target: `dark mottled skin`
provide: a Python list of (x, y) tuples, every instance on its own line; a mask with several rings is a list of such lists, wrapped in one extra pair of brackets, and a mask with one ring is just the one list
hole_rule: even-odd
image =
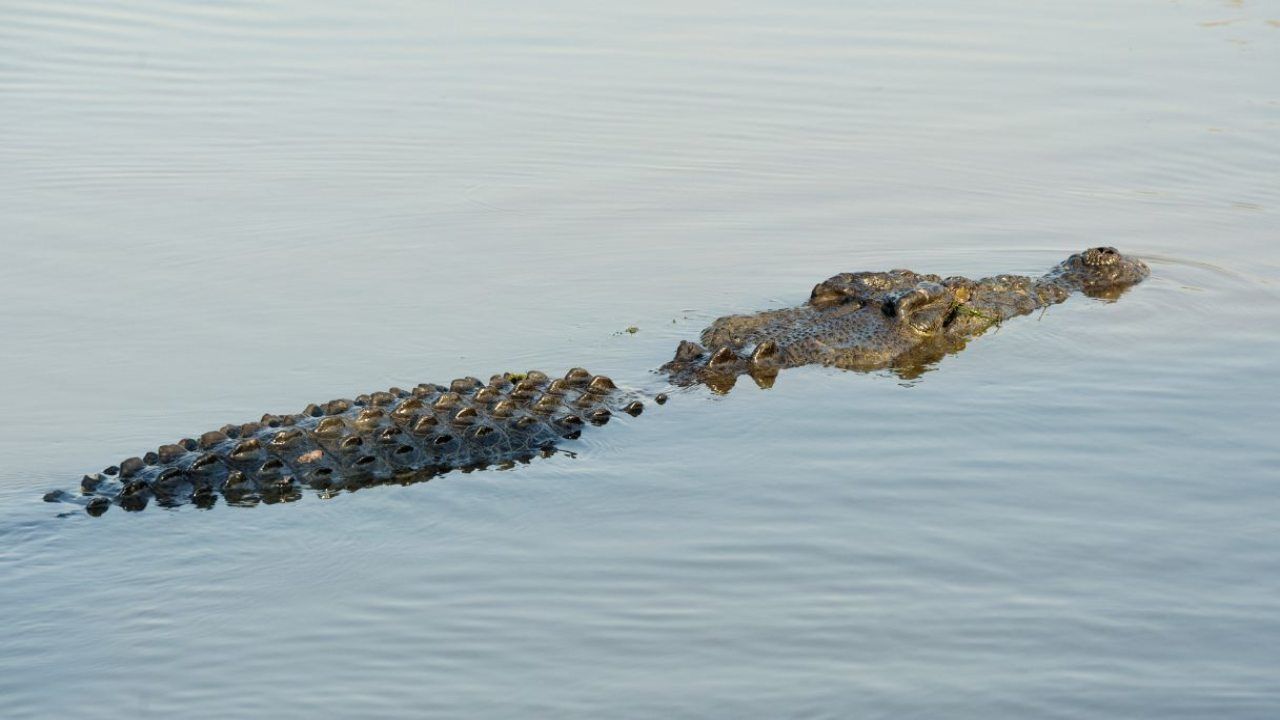
[(701, 343), (682, 342), (673, 360), (661, 368), (676, 385), (704, 384), (723, 393), (742, 375), (747, 374), (763, 386), (769, 386), (780, 369), (815, 364), (863, 371), (890, 368), (908, 377), (918, 373), (925, 365), (964, 347), (966, 342), (996, 324), (1065, 300), (1075, 292), (1112, 300), (1150, 273), (1145, 264), (1105, 246), (1074, 254), (1041, 278), (1003, 275), (976, 280), (919, 274), (906, 270), (839, 274), (817, 285), (804, 305), (754, 314), (722, 317), (701, 333)]
[[(296, 500), (305, 486), (326, 494), (380, 484), (421, 482), (453, 469), (507, 467), (552, 452), (561, 439), (576, 438), (586, 424), (603, 425), (617, 411), (637, 416), (644, 409), (637, 393), (617, 388), (610, 379), (576, 368), (554, 381), (541, 372), (494, 376), (487, 385), (474, 378), (455, 379), (449, 388), (425, 383), (409, 391), (398, 389), (308, 407), (300, 413), (231, 426), (178, 441), (83, 478), (79, 492), (51, 491), (46, 500), (79, 504), (94, 516), (114, 505), (137, 511), (148, 504), (212, 506), (219, 495), (232, 505)], [(978, 280), (918, 274), (908, 271), (841, 273), (817, 285), (806, 303), (798, 307), (719, 318), (701, 334), (702, 345), (682, 341), (673, 360), (660, 368), (676, 386), (703, 384), (726, 393), (744, 373), (767, 388), (781, 369), (813, 363), (862, 371), (887, 368), (909, 377), (1002, 321), (1063, 301), (1076, 292), (1112, 300), (1150, 273), (1145, 264), (1105, 246), (1073, 255), (1040, 278), (1003, 275)]]
[(304, 486), (328, 493), (390, 483), (405, 484), (424, 481), (456, 468), (465, 470), (510, 466), (550, 452), (561, 439), (576, 438), (586, 424), (604, 425), (616, 411), (637, 416), (644, 407), (634, 393), (617, 388), (610, 379), (576, 367), (558, 380), (534, 370), (522, 376), (497, 375), (487, 385), (474, 378), (455, 379), (448, 388), (427, 383), (407, 391), (398, 388), (307, 407), (300, 414), (263, 416), (260, 421), (228, 426), (170, 444), (83, 478), (79, 494), (54, 491), (45, 500), (77, 503), (96, 516), (115, 504), (138, 511), (152, 501), (169, 507), (189, 503), (210, 507), (220, 494), (232, 505), (295, 500)]

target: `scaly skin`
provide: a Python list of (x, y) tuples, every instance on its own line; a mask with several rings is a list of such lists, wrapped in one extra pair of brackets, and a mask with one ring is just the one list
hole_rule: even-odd
[(421, 482), (456, 468), (465, 470), (512, 465), (552, 451), (559, 440), (577, 438), (585, 424), (605, 425), (615, 411), (639, 416), (644, 406), (634, 393), (617, 388), (611, 380), (577, 367), (555, 381), (535, 370), (521, 376), (496, 374), (487, 385), (474, 378), (455, 379), (448, 388), (424, 383), (409, 392), (398, 388), (308, 407), (296, 415), (264, 415), (260, 421), (228, 426), (170, 444), (83, 478), (80, 495), (55, 490), (44, 499), (81, 504), (91, 515), (100, 515), (116, 503), (128, 510), (141, 510), (153, 499), (164, 507), (189, 503), (211, 507), (219, 493), (232, 505), (297, 500), (303, 486), (326, 492), (352, 490), (377, 484)]
[(1075, 292), (1112, 300), (1150, 273), (1145, 263), (1124, 256), (1113, 248), (1101, 247), (1075, 254), (1038, 279), (1005, 274), (976, 281), (961, 277), (944, 278), (901, 270), (839, 274), (815, 286), (807, 303), (798, 307), (720, 318), (701, 333), (701, 344), (682, 341), (673, 360), (661, 368), (675, 385), (705, 384), (718, 392), (727, 392), (741, 375), (750, 375), (760, 386), (770, 386), (780, 369), (817, 364), (862, 371), (890, 368), (908, 378), (917, 374), (928, 364), (963, 348), (967, 341), (1006, 320), (1065, 300)]
[[(158, 504), (212, 506), (220, 493), (230, 505), (296, 500), (305, 486), (325, 493), (380, 484), (422, 482), (450, 470), (510, 466), (553, 451), (562, 439), (578, 437), (585, 424), (604, 425), (615, 411), (638, 416), (643, 408), (638, 393), (617, 388), (609, 378), (575, 368), (556, 381), (539, 372), (494, 376), (486, 386), (474, 378), (455, 379), (449, 388), (427, 384), (309, 406), (302, 413), (229, 426), (169, 445), (83, 478), (80, 493), (50, 492), (45, 500), (80, 504), (93, 516), (115, 505), (138, 511), (154, 499)], [(717, 392), (727, 392), (742, 374), (766, 388), (781, 369), (814, 364), (864, 371), (887, 368), (909, 377), (999, 323), (1063, 301), (1076, 292), (1112, 300), (1150, 274), (1146, 264), (1104, 246), (1073, 255), (1040, 278), (1002, 275), (976, 281), (903, 271), (843, 273), (816, 285), (804, 306), (721, 318), (701, 333), (702, 345), (682, 341), (673, 360), (660, 368), (676, 386), (704, 384)]]

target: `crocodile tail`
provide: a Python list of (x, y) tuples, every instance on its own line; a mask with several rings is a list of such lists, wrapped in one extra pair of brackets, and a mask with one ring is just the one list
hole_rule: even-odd
[(494, 375), (487, 384), (473, 377), (456, 379), (447, 386), (424, 383), (410, 390), (398, 388), (309, 406), (293, 415), (264, 415), (260, 420), (222, 428), (166, 445), (84, 477), (78, 491), (57, 490), (44, 496), (47, 501), (80, 504), (90, 515), (100, 515), (114, 505), (138, 511), (150, 504), (212, 506), (220, 495), (231, 505), (296, 500), (306, 487), (328, 493), (380, 484), (421, 482), (454, 469), (506, 467), (551, 453), (561, 440), (577, 438), (586, 426), (606, 424), (616, 413), (639, 415), (644, 406), (637, 393), (619, 388), (608, 378), (576, 367), (555, 380), (540, 372)]

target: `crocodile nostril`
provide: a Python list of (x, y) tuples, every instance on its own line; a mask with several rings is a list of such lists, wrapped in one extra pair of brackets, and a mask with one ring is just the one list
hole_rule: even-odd
[(1112, 247), (1102, 246), (1089, 249), (1083, 253), (1082, 260), (1085, 265), (1092, 267), (1101, 267), (1114, 265), (1120, 261), (1121, 257), (1118, 251)]

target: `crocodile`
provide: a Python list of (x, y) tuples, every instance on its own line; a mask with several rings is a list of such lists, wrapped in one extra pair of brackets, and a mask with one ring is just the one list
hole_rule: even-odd
[[(556, 379), (540, 371), (493, 375), (487, 383), (473, 377), (455, 379), (447, 386), (428, 383), (310, 405), (297, 414), (268, 414), (253, 422), (229, 425), (169, 444), (83, 477), (79, 490), (48, 492), (46, 501), (80, 504), (88, 514), (98, 517), (114, 505), (137, 511), (149, 505), (213, 507), (220, 495), (230, 506), (297, 500), (308, 487), (325, 496), (375, 485), (420, 483), (454, 470), (502, 469), (555, 453), (562, 441), (576, 439), (588, 426), (601, 426), (617, 415), (640, 416), (647, 400), (664, 405), (667, 392), (650, 393), (618, 386), (611, 378), (575, 367)], [(1075, 292), (1110, 301), (1150, 275), (1146, 264), (1111, 247), (1095, 247), (1072, 255), (1041, 277), (998, 275), (977, 280), (917, 273), (907, 270), (841, 273), (815, 285), (804, 305), (717, 319), (700, 334), (700, 342), (680, 341), (672, 360), (656, 370), (673, 387), (705, 386), (715, 393), (727, 393), (744, 374), (764, 389), (772, 386), (780, 370), (814, 364), (858, 371), (889, 370), (910, 378), (1003, 321), (1063, 302)]]

